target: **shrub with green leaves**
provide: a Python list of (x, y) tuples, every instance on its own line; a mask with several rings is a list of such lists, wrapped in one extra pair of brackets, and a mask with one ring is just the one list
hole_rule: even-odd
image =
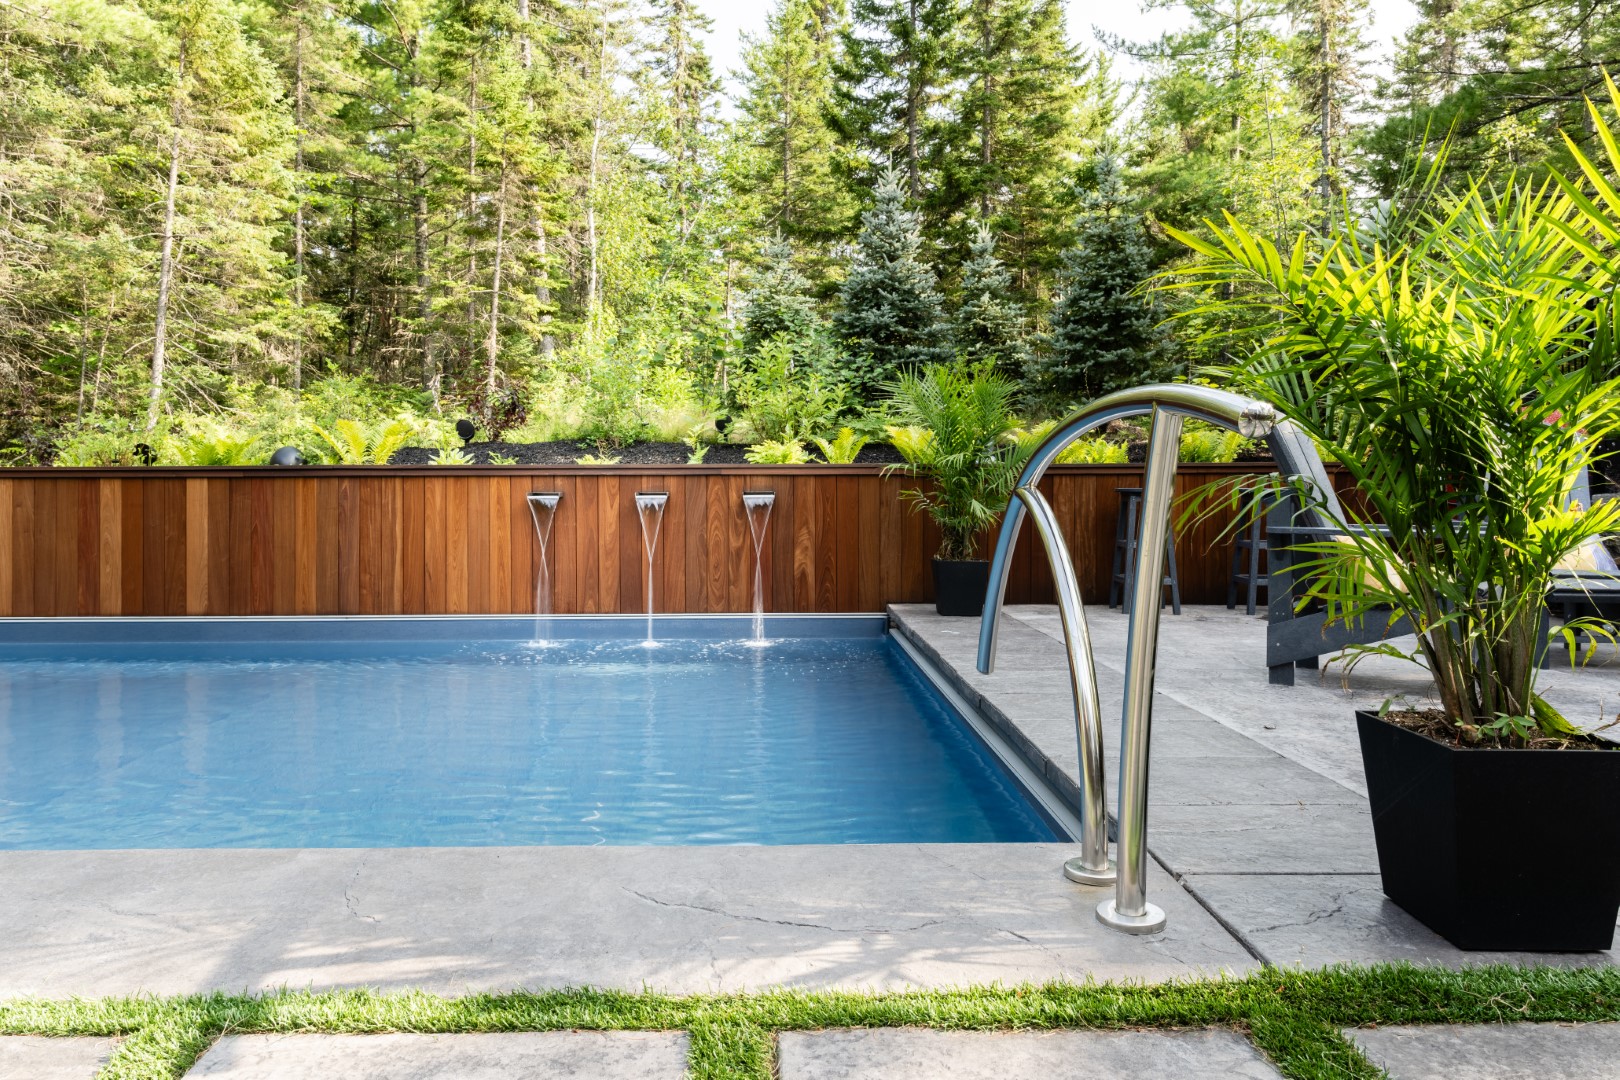
[(794, 436), (813, 437), (828, 430), (845, 407), (846, 393), (843, 386), (829, 386), (817, 371), (802, 363), (794, 342), (779, 334), (763, 344), (755, 355), (753, 367), (735, 379), (734, 391), (739, 411), (758, 439), (780, 441)]

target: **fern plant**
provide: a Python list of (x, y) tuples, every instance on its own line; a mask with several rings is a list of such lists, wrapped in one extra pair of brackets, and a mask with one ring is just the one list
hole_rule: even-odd
[(830, 440), (817, 437), (812, 440), (820, 451), (825, 460), (831, 464), (850, 464), (855, 462), (859, 454), (869, 441), (868, 436), (858, 435), (851, 427), (843, 427), (834, 439)]
[(769, 440), (758, 443), (748, 448), (744, 453), (745, 460), (753, 464), (797, 465), (809, 463), (810, 458), (802, 443), (793, 437), (790, 430), (788, 437), (780, 440)]
[[(1078, 439), (1063, 450), (1054, 460), (1054, 464), (1121, 464), (1128, 462), (1128, 450), (1124, 444), (1112, 442), (1100, 436)], [(1034, 451), (1056, 426), (1055, 421), (1045, 421), (1030, 428), (1014, 430), (1009, 437), (1026, 457)]]
[(461, 448), (452, 447), (438, 450), (431, 460), (431, 464), (441, 466), (462, 466), (474, 464), (474, 460), (468, 452)]
[(585, 454), (575, 459), (575, 464), (587, 466), (605, 466), (619, 464), (622, 460), (621, 456), (607, 455)]
[(976, 554), (978, 534), (998, 521), (1032, 447), (1007, 438), (1014, 429), (1012, 405), (1019, 388), (1013, 381), (986, 368), (967, 369), (933, 363), (888, 385), (901, 423), (890, 429), (891, 439), (906, 462), (886, 468), (885, 475), (896, 472), (931, 481), (931, 485), (901, 492), (914, 508), (926, 511), (942, 531), (938, 558), (942, 560), (972, 560)]
[(373, 427), (351, 419), (339, 419), (329, 429), (318, 425), (313, 426), (314, 434), (325, 443), (338, 464), (350, 465), (386, 464), (393, 454), (405, 446), (415, 432), (412, 425), (401, 418)]
[(233, 430), (216, 421), (206, 420), (197, 423), (193, 429), (171, 441), (172, 452), (181, 464), (189, 466), (237, 466), (261, 463), (264, 456), (261, 440), (257, 436)]

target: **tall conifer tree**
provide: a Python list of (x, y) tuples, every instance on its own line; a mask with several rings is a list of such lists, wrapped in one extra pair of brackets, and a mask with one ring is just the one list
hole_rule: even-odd
[(906, 208), (905, 176), (898, 168), (886, 172), (876, 191), (876, 206), (862, 215), (863, 224), (853, 265), (840, 291), (841, 306), (832, 323), (845, 353), (843, 375), (858, 393), (870, 400), (904, 369), (949, 358), (948, 337), (933, 273), (924, 262), (918, 214)]

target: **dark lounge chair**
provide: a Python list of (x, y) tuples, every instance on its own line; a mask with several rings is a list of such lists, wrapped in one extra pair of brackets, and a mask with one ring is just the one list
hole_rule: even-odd
[(1313, 505), (1306, 506), (1297, 495), (1286, 495), (1275, 503), (1267, 518), (1268, 548), (1268, 595), (1267, 650), (1268, 681), (1275, 685), (1293, 685), (1295, 668), (1318, 669), (1321, 656), (1334, 654), (1351, 644), (1367, 644), (1412, 633), (1411, 625), (1403, 618), (1393, 621), (1372, 613), (1357, 622), (1328, 622), (1327, 613), (1319, 603), (1298, 608), (1305, 585), (1296, 565), (1321, 556), (1292, 550), (1292, 544), (1325, 540), (1346, 533), (1342, 525), (1333, 525), (1332, 518), (1343, 521), (1342, 510), (1327, 470), (1310, 438), (1290, 424), (1278, 424), (1267, 439), (1280, 474), (1301, 479)]

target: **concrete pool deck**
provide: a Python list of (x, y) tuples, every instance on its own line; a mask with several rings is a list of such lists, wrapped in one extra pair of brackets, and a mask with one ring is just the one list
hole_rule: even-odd
[[(717, 848), (531, 848), (0, 852), (0, 998), (368, 986), (447, 992), (588, 985), (685, 993), (774, 987), (887, 988), (1092, 978), (1149, 980), (1248, 971), (1262, 962), (1303, 966), (1398, 959), (1454, 965), (1507, 959), (1571, 965), (1612, 964), (1611, 953), (1568, 956), (1460, 954), (1381, 897), (1350, 711), (1395, 693), (1422, 694), (1423, 676), (1371, 661), (1342, 683), (1335, 672), (1288, 689), (1266, 685), (1261, 622), (1215, 607), (1163, 618), (1153, 749), (1149, 896), (1170, 914), (1165, 934), (1137, 939), (1102, 928), (1092, 912), (1108, 891), (1066, 883), (1059, 870), (1072, 845), (931, 845)], [(977, 620), (939, 618), (929, 607), (894, 608), (895, 625), (1058, 783), (1073, 783), (1075, 745), (1058, 621), (1054, 608), (1010, 608), (996, 675), (973, 672)], [(1588, 670), (1553, 669), (1546, 685), (1572, 716), (1620, 707), (1620, 667), (1609, 653)], [(1106, 716), (1118, 716), (1125, 620), (1106, 609), (1090, 609)], [(1106, 727), (1113, 771), (1117, 720)]]

